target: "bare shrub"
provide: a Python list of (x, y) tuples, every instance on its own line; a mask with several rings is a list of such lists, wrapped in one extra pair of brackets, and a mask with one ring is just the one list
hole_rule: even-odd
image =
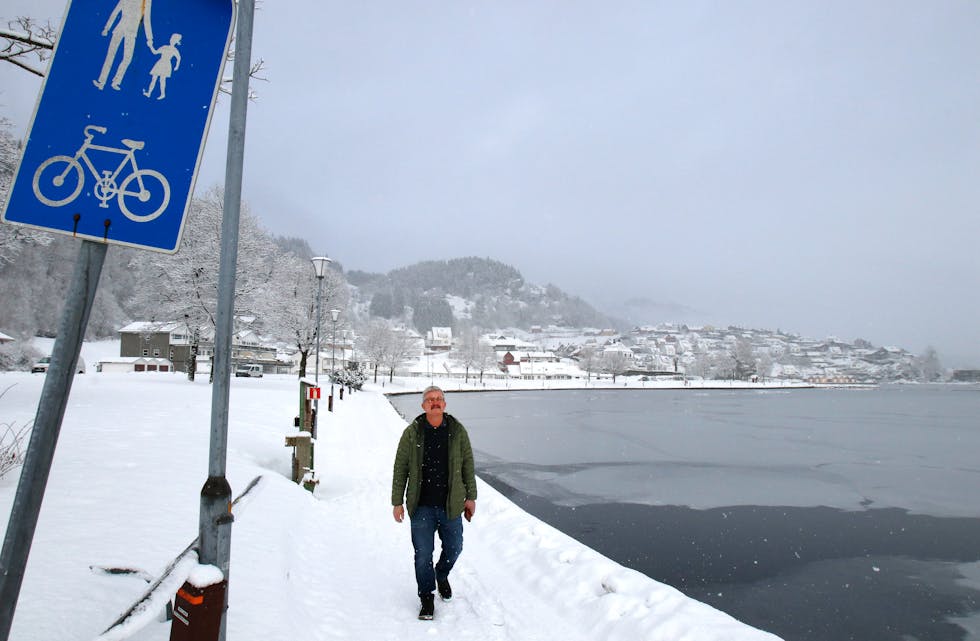
[[(7, 473), (23, 464), (27, 440), (33, 421), (19, 426), (12, 422), (0, 422), (0, 480), (4, 477)], [(0, 392), (1, 400), (10, 387)]]

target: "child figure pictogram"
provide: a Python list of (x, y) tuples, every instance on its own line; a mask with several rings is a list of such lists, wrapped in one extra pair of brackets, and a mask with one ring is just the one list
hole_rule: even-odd
[(157, 99), (161, 100), (165, 98), (166, 84), (167, 80), (179, 67), (181, 59), (177, 46), (181, 41), (181, 34), (175, 33), (171, 35), (169, 44), (152, 50), (159, 58), (150, 71), (151, 82), (148, 88), (142, 92), (149, 98), (152, 94), (158, 80), (160, 84), (160, 94)]

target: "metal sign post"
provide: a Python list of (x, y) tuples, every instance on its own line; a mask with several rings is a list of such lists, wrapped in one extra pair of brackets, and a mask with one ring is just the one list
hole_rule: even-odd
[(76, 367), (85, 330), (91, 310), (107, 249), (107, 245), (86, 241), (82, 243), (45, 380), (21, 474), (11, 511), (0, 559), (0, 638), (5, 641), (8, 637), (37, 521)]
[[(226, 479), (227, 440), (231, 368), (231, 350), (234, 314), (234, 300), (238, 249), (245, 134), (254, 10), (254, 0), (240, 0), (237, 22), (236, 46), (227, 154), (218, 285), (218, 301), (215, 328), (210, 446), (208, 477), (201, 491), (199, 527), (200, 537), (200, 563), (217, 566), (224, 574), (225, 581), (229, 580), (231, 526), (234, 519), (231, 513), (231, 489)], [(222, 611), (219, 640), (224, 641), (226, 632), (227, 591)]]

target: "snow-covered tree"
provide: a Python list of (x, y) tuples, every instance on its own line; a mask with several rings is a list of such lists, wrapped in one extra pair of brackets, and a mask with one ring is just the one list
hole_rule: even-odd
[[(144, 302), (143, 314), (151, 320), (184, 320), (193, 328), (214, 327), (216, 322), (223, 199), (223, 190), (214, 186), (202, 196), (194, 199), (186, 221), (179, 251), (172, 255), (150, 252), (145, 253), (144, 277), (154, 284), (151, 292)], [(259, 296), (264, 293), (275, 267), (275, 246), (243, 203), (241, 211), (234, 313), (236, 317), (253, 316), (264, 306)]]
[(922, 382), (934, 382), (940, 380), (942, 376), (942, 366), (937, 352), (935, 348), (931, 346), (927, 346), (921, 355), (917, 356), (914, 360), (914, 368), (919, 378)]
[(482, 340), (479, 332), (474, 328), (470, 327), (463, 330), (460, 335), (459, 340), (452, 354), (454, 360), (465, 367), (465, 380), (468, 384), (470, 369), (479, 372), (481, 383), (484, 372), (495, 363), (496, 359), (489, 345)]
[(756, 363), (757, 373), (760, 378), (767, 378), (772, 375), (773, 364), (773, 360), (768, 351), (761, 351), (757, 353)]
[(388, 370), (390, 382), (393, 378), (395, 369), (412, 355), (417, 346), (417, 339), (410, 335), (405, 330), (392, 327), (389, 323), (383, 320), (375, 320), (370, 322), (363, 332), (361, 338), (361, 352), (374, 363), (374, 382), (377, 382), (378, 369), (382, 367)]
[[(23, 249), (30, 246), (45, 246), (51, 243), (51, 235), (25, 227), (3, 224), (0, 228), (0, 270), (6, 264), (12, 263)], [(0, 210), (5, 205), (20, 155), (20, 145), (12, 132), (12, 124), (5, 118), (0, 118)]]
[(361, 351), (373, 364), (374, 375), (373, 382), (377, 383), (378, 368), (385, 362), (391, 340), (392, 330), (387, 322), (380, 320), (372, 320), (362, 332)]
[(710, 377), (716, 379), (734, 379), (736, 376), (737, 363), (733, 353), (730, 351), (713, 352), (710, 357), (711, 368), (710, 371)]
[(738, 380), (747, 380), (756, 373), (756, 358), (750, 341), (744, 337), (740, 337), (736, 341), (734, 346), (731, 351), (731, 357), (734, 362), (734, 370), (733, 377)]
[(405, 331), (396, 331), (391, 333), (387, 352), (384, 357), (382, 363), (388, 370), (389, 374), (389, 382), (393, 381), (394, 372), (396, 368), (416, 352), (417, 348), (417, 340)]
[[(300, 352), (300, 378), (304, 377), (309, 356), (316, 346), (316, 304), (318, 285), (313, 266), (310, 261), (296, 256), (290, 252), (277, 257), (273, 271), (263, 290), (258, 294), (254, 309), (269, 334), (289, 343)], [(321, 285), (321, 331), (331, 322), (327, 309), (347, 309), (349, 296), (345, 280), (338, 271), (327, 268)]]
[(617, 376), (624, 374), (630, 367), (631, 363), (628, 357), (620, 351), (611, 351), (603, 354), (601, 361), (602, 371), (611, 375), (614, 383), (615, 383)]
[(154, 283), (153, 291), (143, 299), (143, 317), (148, 320), (185, 320), (192, 328), (215, 327), (216, 315), (222, 208), (219, 194), (213, 190), (201, 198), (195, 198), (186, 219), (179, 251), (173, 255), (154, 253), (147, 255), (142, 266), (144, 278)]
[(577, 357), (579, 368), (587, 371), (587, 382), (591, 380), (591, 374), (596, 371), (601, 367), (601, 358), (598, 354), (595, 346), (586, 346), (580, 349)]
[(29, 371), (32, 364), (43, 354), (37, 350), (26, 340), (16, 340), (11, 342), (0, 344), (0, 371)]
[(706, 378), (723, 380), (733, 378), (735, 371), (735, 359), (730, 350), (720, 350), (718, 351), (707, 351), (696, 356), (687, 368), (689, 374)]
[(330, 376), (331, 381), (349, 389), (358, 390), (362, 389), (363, 384), (367, 378), (361, 371), (353, 369), (343, 369), (332, 372)]

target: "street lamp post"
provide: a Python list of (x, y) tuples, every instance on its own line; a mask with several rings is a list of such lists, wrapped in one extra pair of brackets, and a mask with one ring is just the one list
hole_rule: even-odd
[(332, 411), (333, 407), (333, 400), (334, 388), (333, 373), (336, 369), (335, 360), (336, 327), (336, 326), (340, 310), (336, 309), (331, 309), (330, 312), (333, 324), (332, 341), (331, 372), (331, 383), (329, 399), (329, 410)]
[[(351, 346), (351, 355), (347, 366), (355, 373), (359, 373), (360, 369), (357, 363), (355, 352), (356, 344), (356, 336), (352, 329), (349, 334), (349, 338)], [(351, 387), (347, 390), (351, 393), (357, 388)]]
[[(326, 257), (315, 257), (311, 259), (317, 280), (317, 296), (316, 301), (317, 305), (316, 320), (316, 345), (315, 368), (315, 385), (318, 389), (320, 343), (321, 311), (321, 304), (322, 284), (327, 266), (332, 260)], [(318, 419), (318, 397), (314, 402), (314, 423), (312, 432), (315, 436), (315, 430)]]

